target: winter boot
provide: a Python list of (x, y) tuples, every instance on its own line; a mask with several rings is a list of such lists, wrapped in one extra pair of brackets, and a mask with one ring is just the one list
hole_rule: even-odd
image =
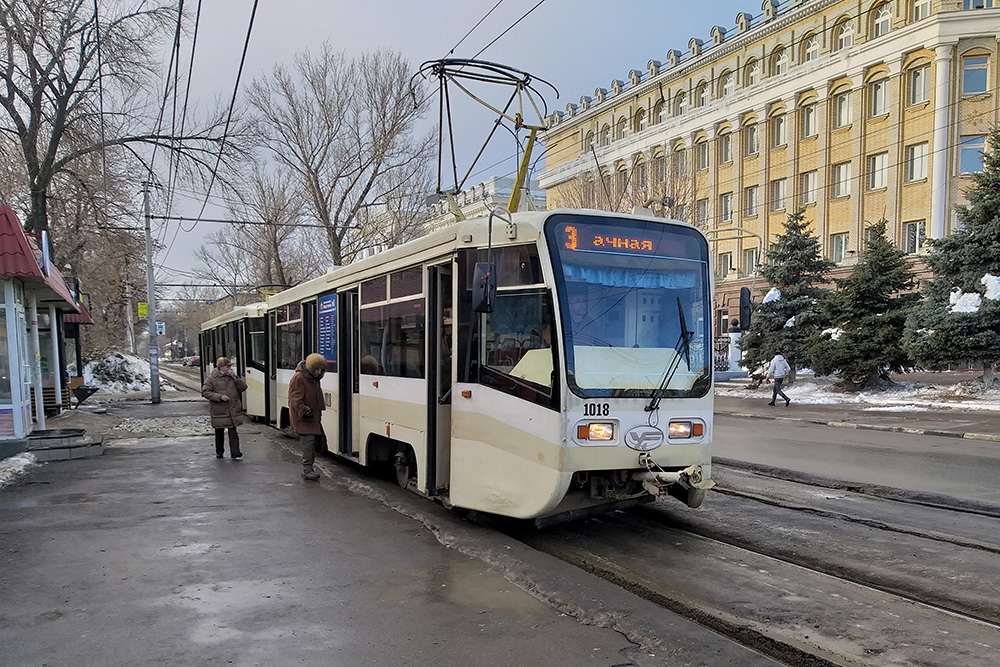
[(775, 402), (773, 401), (772, 401), (767, 404), (770, 406), (775, 406)]
[(785, 398), (785, 404), (787, 408), (790, 403), (790, 399), (789, 398)]
[(302, 475), (303, 479), (313, 481), (319, 480), (321, 476), (314, 468), (307, 468), (303, 470)]

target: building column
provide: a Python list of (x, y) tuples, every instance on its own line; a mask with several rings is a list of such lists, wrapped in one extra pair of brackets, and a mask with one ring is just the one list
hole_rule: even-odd
[(37, 296), (32, 291), (29, 295), (29, 315), (30, 341), (29, 345), (32, 375), (34, 387), (35, 409), (35, 418), (38, 428), (43, 431), (46, 427), (45, 419), (40, 353), (40, 344), (38, 324), (38, 317)]
[(935, 46), (934, 116), (931, 185), (931, 204), (929, 238), (942, 238), (945, 234), (949, 198), (948, 185), (950, 106), (951, 79), (953, 55), (953, 44)]
[(831, 110), (830, 83), (817, 87), (818, 94), (816, 103), (817, 123), (817, 160), (816, 179), (815, 226), (816, 236), (822, 241), (826, 236), (828, 227), (827, 223), (828, 205), (830, 194), (828, 190), (830, 133), (832, 125), (829, 121)]

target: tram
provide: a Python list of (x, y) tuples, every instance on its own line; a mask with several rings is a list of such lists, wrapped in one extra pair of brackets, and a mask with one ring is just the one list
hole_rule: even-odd
[(266, 387), (267, 355), (266, 305), (261, 303), (238, 307), (220, 316), (202, 323), (199, 341), (202, 382), (212, 370), (218, 357), (226, 356), (232, 361), (234, 369), (244, 377), (249, 387), (243, 398), (244, 410), (249, 417), (261, 420), (268, 420)]
[(324, 275), (202, 325), (203, 361), (226, 353), (248, 377), (247, 410), (281, 428), (288, 427), (287, 386), (297, 362), (314, 351), (328, 359), (328, 372), (321, 382), (327, 407), (322, 418), (332, 453), (365, 466), (382, 466), (393, 472), (401, 485), (448, 505), (518, 518), (548, 519), (637, 504), (668, 494), (695, 508), (701, 505), (711, 481), (713, 414), (710, 315), (712, 275), (707, 238), (693, 226), (648, 215), (626, 215), (599, 211), (555, 210), (467, 220)]

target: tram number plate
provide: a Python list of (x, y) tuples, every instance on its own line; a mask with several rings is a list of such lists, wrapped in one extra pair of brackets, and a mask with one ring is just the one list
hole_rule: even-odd
[(610, 413), (610, 405), (607, 403), (584, 403), (584, 416), (590, 417), (599, 416), (608, 416)]

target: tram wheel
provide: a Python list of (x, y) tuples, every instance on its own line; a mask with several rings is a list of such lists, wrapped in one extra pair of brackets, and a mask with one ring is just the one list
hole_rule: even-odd
[(415, 458), (411, 448), (406, 445), (402, 445), (397, 451), (394, 457), (394, 464), (396, 475), (396, 480), (400, 487), (407, 488), (411, 479), (415, 479), (417, 474)]

